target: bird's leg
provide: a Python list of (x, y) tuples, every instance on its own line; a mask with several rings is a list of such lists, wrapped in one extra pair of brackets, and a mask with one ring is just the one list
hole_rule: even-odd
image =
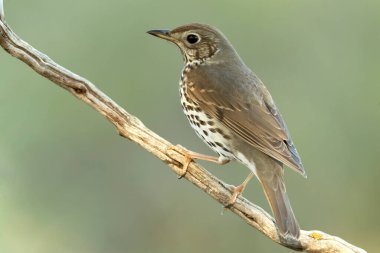
[(180, 174), (179, 178), (182, 178), (187, 172), (188, 167), (191, 162), (195, 159), (205, 160), (208, 161), (223, 165), (229, 162), (231, 160), (220, 158), (222, 157), (216, 157), (202, 154), (190, 151), (180, 145), (175, 145), (177, 146), (169, 146), (166, 151), (170, 150), (174, 150), (180, 153), (185, 156), (184, 157), (182, 171)]
[(235, 203), (237, 198), (244, 190), (249, 181), (254, 177), (254, 173), (252, 171), (243, 182), (238, 186), (233, 188), (232, 193), (232, 195), (225, 208), (229, 208), (230, 207)]

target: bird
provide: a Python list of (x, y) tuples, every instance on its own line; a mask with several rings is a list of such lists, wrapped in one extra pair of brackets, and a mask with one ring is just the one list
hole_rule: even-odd
[(232, 161), (237, 161), (249, 168), (250, 173), (243, 183), (234, 189), (228, 205), (233, 205), (238, 197), (243, 191), (251, 178), (256, 177), (261, 184), (274, 216), (280, 240), (287, 242), (299, 242), (300, 228), (293, 211), (287, 193), (284, 180), (284, 164), (306, 178), (306, 173), (288, 129), (273, 99), (265, 85), (253, 71), (247, 66), (224, 34), (216, 28), (207, 24), (191, 23), (170, 30), (166, 29), (151, 30), (147, 33), (173, 43), (179, 47), (185, 63), (180, 79), (179, 89), (182, 108), (191, 126), (199, 137), (214, 151), (219, 155), (215, 157), (196, 153), (179, 146), (169, 147), (178, 150), (184, 154), (182, 177), (186, 173), (189, 163), (195, 159), (211, 161), (222, 165)]

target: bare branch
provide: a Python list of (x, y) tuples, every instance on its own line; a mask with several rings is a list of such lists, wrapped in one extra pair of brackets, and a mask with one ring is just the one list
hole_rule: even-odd
[(0, 0), (0, 20), (4, 20), (4, 11), (3, 0)]
[[(0, 44), (8, 53), (24, 62), (37, 72), (68, 91), (76, 97), (89, 105), (99, 112), (115, 126), (120, 135), (138, 144), (168, 165), (177, 174), (181, 174), (181, 162), (184, 158), (183, 155), (173, 150), (168, 151), (168, 147), (172, 144), (145, 127), (143, 123), (136, 117), (128, 113), (111, 99), (98, 89), (89, 81), (82, 77), (77, 75), (62, 67), (18, 37), (5, 22), (0, 20)], [(332, 236), (320, 231), (301, 231), (300, 245), (290, 245), (279, 240), (276, 226), (272, 217), (262, 209), (240, 196), (230, 210), (236, 214), (249, 224), (271, 239), (275, 242), (292, 249), (315, 253), (320, 252), (357, 252), (364, 253), (364, 250), (352, 245), (338, 237)], [(229, 186), (211, 174), (201, 166), (195, 163), (191, 163), (185, 178), (201, 189), (214, 199), (223, 205), (227, 204), (231, 196)], [(0, 2), (2, 8), (2, 0)]]

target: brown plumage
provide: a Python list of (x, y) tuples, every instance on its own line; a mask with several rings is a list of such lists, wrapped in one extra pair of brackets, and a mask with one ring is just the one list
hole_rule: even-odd
[[(283, 164), (295, 170), (306, 177), (305, 171), (285, 123), (280, 114), (268, 90), (257, 76), (246, 66), (225, 36), (215, 28), (207, 25), (197, 24), (190, 24), (170, 30), (153, 30), (149, 33), (173, 42), (180, 48), (185, 60), (185, 66), (181, 78), (180, 87), (181, 101), (184, 111), (196, 133), (204, 140), (207, 145), (219, 154), (219, 158), (215, 159), (194, 153), (189, 154), (189, 158), (199, 158), (224, 163), (230, 160), (236, 160), (247, 166), (256, 176), (261, 183), (275, 217), (281, 238), (288, 240), (293, 239), (297, 240), (300, 234), (298, 225), (289, 202), (284, 183), (283, 172)], [(246, 182), (239, 187), (240, 192), (244, 189)]]

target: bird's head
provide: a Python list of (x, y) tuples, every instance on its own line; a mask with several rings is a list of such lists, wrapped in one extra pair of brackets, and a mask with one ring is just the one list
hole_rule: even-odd
[(217, 56), (221, 58), (220, 56), (227, 55), (231, 53), (236, 54), (233, 48), (225, 36), (220, 31), (213, 27), (208, 25), (194, 23), (194, 24), (183, 25), (172, 30), (151, 30), (147, 32), (150, 34), (174, 43), (179, 47), (184, 57), (186, 62), (199, 61), (203, 61), (211, 59)]

